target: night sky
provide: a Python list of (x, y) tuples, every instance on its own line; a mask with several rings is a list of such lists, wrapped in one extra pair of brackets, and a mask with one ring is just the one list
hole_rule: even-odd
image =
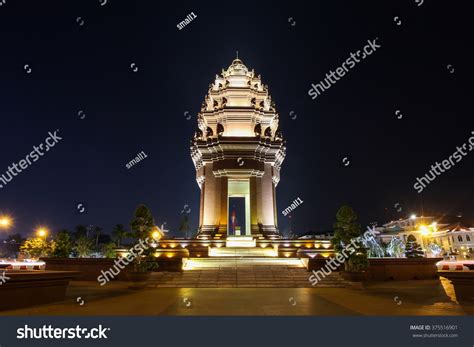
[[(157, 223), (167, 223), (168, 229), (177, 230), (184, 205), (189, 205), (192, 227), (198, 227), (199, 191), (189, 151), (190, 141), (197, 126), (196, 115), (214, 75), (230, 65), (237, 49), (244, 63), (261, 75), (275, 102), (287, 148), (277, 192), (280, 230), (288, 229), (288, 218), (280, 213), (297, 197), (305, 202), (292, 213), (293, 231), (299, 234), (312, 230), (327, 230), (332, 226), (337, 209), (343, 204), (350, 204), (359, 215), (362, 225), (374, 221), (381, 223), (417, 212), (426, 214), (461, 214), (474, 220), (473, 153), (469, 154), (452, 169), (438, 177), (419, 195), (413, 187), (416, 178), (425, 174), (433, 164), (447, 158), (470, 137), (474, 128), (472, 105), (472, 12), (462, 7), (469, 2), (425, 1), (420, 7), (414, 1), (313, 1), (309, 4), (242, 1), (205, 3), (143, 1), (139, 2), (110, 0), (102, 7), (99, 0), (63, 1), (25, 1), (7, 0), (0, 8), (0, 176), (14, 162), (19, 162), (52, 132), (59, 129), (60, 142), (0, 190), (0, 212), (11, 214), (16, 220), (11, 232), (31, 233), (37, 225), (44, 224), (55, 230), (82, 224), (100, 225), (108, 233), (116, 223), (129, 224), (137, 204), (144, 203), (150, 207)], [(370, 40), (377, 38), (381, 48), (354, 68), (314, 101), (307, 95), (312, 83), (317, 83)], [(129, 169), (124, 166), (142, 151), (149, 157)], [(180, 31), (176, 27), (192, 11), (198, 17)], [(82, 215), (77, 208), (78, 203), (85, 203), (86, 210)], [(346, 156), (351, 163), (347, 166), (342, 161)], [(399, 213), (395, 207), (397, 202), (403, 208)], [(394, 114), (400, 109), (401, 119)]]

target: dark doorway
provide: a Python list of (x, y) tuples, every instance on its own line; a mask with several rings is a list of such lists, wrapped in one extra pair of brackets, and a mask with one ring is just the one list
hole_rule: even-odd
[(229, 197), (229, 203), (228, 226), (228, 235), (233, 236), (245, 235), (246, 231), (245, 226), (246, 226), (245, 213), (245, 197)]

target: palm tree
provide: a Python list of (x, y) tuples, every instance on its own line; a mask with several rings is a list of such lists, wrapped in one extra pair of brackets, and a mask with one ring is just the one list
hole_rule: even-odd
[(89, 238), (84, 235), (77, 239), (75, 243), (74, 250), (80, 258), (84, 258), (89, 257), (93, 249), (93, 241)]
[(96, 242), (95, 243), (96, 248), (98, 245), (99, 236), (100, 236), (103, 229), (102, 228), (98, 226), (94, 226), (93, 231), (95, 235)]
[(190, 231), (189, 222), (189, 218), (187, 214), (184, 214), (182, 218), (181, 225), (180, 223), (179, 231), (183, 232), (185, 238), (189, 238), (189, 229)]
[(73, 233), (73, 238), (76, 240), (83, 236), (88, 236), (88, 228), (84, 225), (78, 225), (75, 227), (75, 231)]
[(114, 228), (112, 232), (113, 238), (117, 245), (117, 246), (121, 246), (121, 243), (124, 237), (125, 238), (126, 237), (128, 233), (127, 231), (122, 224), (117, 224)]

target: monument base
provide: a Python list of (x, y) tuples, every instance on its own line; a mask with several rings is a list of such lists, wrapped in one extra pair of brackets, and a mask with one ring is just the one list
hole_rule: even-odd
[(245, 248), (252, 247), (256, 247), (256, 240), (251, 236), (228, 236), (226, 240), (226, 247), (241, 247)]

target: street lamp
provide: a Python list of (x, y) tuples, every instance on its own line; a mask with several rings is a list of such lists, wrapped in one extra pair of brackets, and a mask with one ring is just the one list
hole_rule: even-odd
[(427, 226), (423, 225), (422, 224), (419, 228), (420, 231), (423, 236), (426, 236), (430, 234), (430, 232)]
[(44, 227), (39, 227), (36, 231), (37, 236), (40, 237), (46, 237), (48, 233), (48, 229)]
[(2, 215), (4, 216), (0, 216), (0, 228), (5, 229), (7, 229), (11, 226), (12, 222), (12, 218), (6, 215)]
[(427, 246), (428, 240), (426, 240), (427, 238), (431, 233), (431, 231), (429, 227), (425, 225), (420, 225), (419, 228), (418, 228), (421, 234), (421, 239), (424, 252)]
[(155, 229), (152, 233), (151, 235), (154, 240), (158, 240), (162, 238), (162, 233), (161, 233), (159, 228), (157, 227), (155, 227)]

